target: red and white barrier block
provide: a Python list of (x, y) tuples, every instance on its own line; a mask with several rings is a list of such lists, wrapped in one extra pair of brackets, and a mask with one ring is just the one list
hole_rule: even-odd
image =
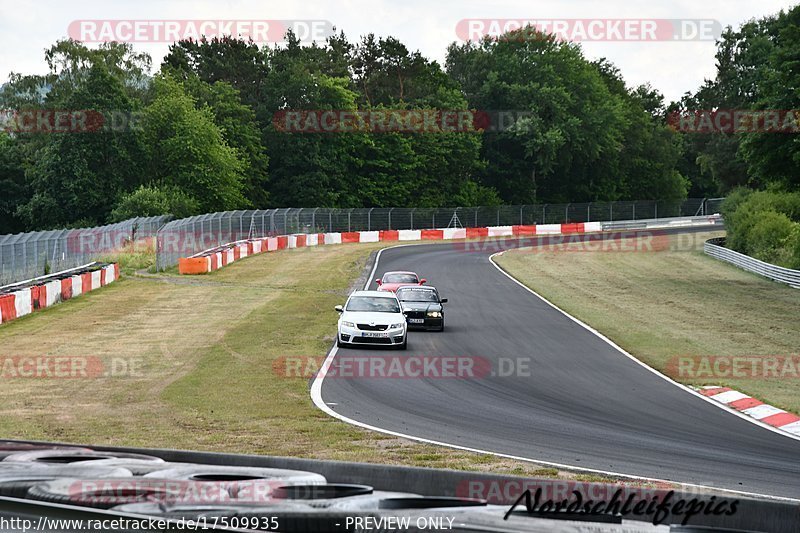
[(16, 284), (20, 286), (28, 285), (13, 291), (13, 286), (0, 295), (0, 324), (7, 322), (45, 308), (52, 306), (90, 291), (98, 289), (119, 279), (119, 265), (115, 263), (104, 266), (96, 270), (70, 275), (66, 272), (57, 279), (46, 278), (37, 283), (33, 280)]
[(745, 394), (727, 387), (709, 386), (698, 390), (701, 394), (710, 398), (759, 421), (794, 435), (800, 436), (800, 416), (794, 414), (762, 402)]
[(248, 255), (279, 250), (287, 248), (352, 243), (367, 243), (397, 241), (403, 242), (408, 241), (496, 238), (522, 236), (549, 235), (560, 235), (598, 232), (603, 231), (602, 222), (556, 224), (497, 226), (492, 227), (365, 231), (286, 235), (231, 243), (222, 250), (216, 249), (200, 253), (188, 258), (179, 258), (179, 273), (184, 274), (199, 274), (211, 272)]

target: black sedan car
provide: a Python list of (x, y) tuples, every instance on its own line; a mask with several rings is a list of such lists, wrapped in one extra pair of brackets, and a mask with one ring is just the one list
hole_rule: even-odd
[(406, 286), (397, 289), (396, 294), (405, 314), (409, 328), (422, 329), (440, 331), (444, 330), (444, 308), (442, 304), (446, 303), (447, 299), (440, 298), (438, 291), (432, 286)]

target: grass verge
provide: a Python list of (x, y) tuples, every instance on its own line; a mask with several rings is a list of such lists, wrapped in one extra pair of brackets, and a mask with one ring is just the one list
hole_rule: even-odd
[(700, 372), (699, 360), (694, 372), (681, 372), (675, 364), (676, 358), (684, 356), (745, 356), (757, 360), (772, 356), (797, 356), (800, 343), (800, 330), (796, 321), (800, 315), (800, 291), (765, 279), (704, 255), (701, 244), (708, 238), (725, 235), (719, 232), (690, 235), (671, 236), (669, 246), (658, 246), (665, 251), (586, 251), (575, 248), (553, 248), (547, 251), (528, 249), (514, 250), (496, 258), (498, 264), (517, 279), (562, 309), (598, 330), (645, 363), (687, 385), (721, 385), (731, 387), (776, 406), (798, 413), (800, 409), (800, 370), (778, 373), (780, 377), (766, 378), (751, 373), (748, 366), (736, 375), (723, 365), (720, 372)]

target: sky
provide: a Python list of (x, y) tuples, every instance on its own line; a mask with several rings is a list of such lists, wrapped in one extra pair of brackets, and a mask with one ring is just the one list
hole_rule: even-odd
[[(603, 40), (602, 28), (608, 29), (613, 37), (613, 25), (622, 19), (634, 20), (633, 32), (638, 27), (646, 29), (654, 18), (684, 21), (684, 36), (691, 36), (693, 28), (702, 28), (695, 21), (703, 20), (736, 27), (747, 20), (773, 14), (791, 7), (794, 3), (780, 0), (743, 1), (739, 0), (606, 1), (570, 0), (502, 0), (497, 2), (469, 0), (454, 1), (408, 0), (398, 1), (376, 0), (231, 0), (225, 1), (81, 0), (63, 1), (38, 0), (31, 2), (0, 0), (0, 83), (7, 81), (9, 73), (40, 74), (46, 72), (44, 50), (60, 39), (70, 36), (70, 25), (75, 21), (106, 21), (110, 20), (169, 21), (185, 20), (204, 21), (234, 20), (247, 21), (307, 20), (328, 21), (345, 32), (352, 43), (367, 33), (398, 38), (409, 48), (443, 64), (448, 44), (461, 39), (456, 27), (463, 19), (474, 19), (472, 28), (491, 28), (491, 21), (504, 19), (549, 21), (567, 25), (567, 32), (579, 31), (593, 21), (596, 39), (581, 42), (584, 53), (588, 59), (607, 58), (617, 66), (630, 87), (648, 83), (665, 95), (667, 101), (677, 100), (686, 92), (692, 92), (715, 73), (714, 40)], [(162, 42), (136, 42), (134, 49), (151, 54), (156, 69), (170, 45)], [(663, 23), (659, 23), (657, 34), (660, 38)]]

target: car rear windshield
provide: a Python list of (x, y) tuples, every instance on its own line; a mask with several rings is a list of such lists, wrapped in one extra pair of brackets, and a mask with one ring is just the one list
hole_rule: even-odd
[(383, 283), (418, 283), (418, 279), (416, 275), (412, 274), (386, 274), (383, 279)]
[(354, 297), (349, 300), (346, 309), (347, 311), (364, 312), (375, 312), (398, 313), (401, 311), (397, 301), (393, 298), (375, 297)]
[(417, 302), (438, 302), (438, 297), (435, 291), (428, 289), (399, 289), (397, 292), (398, 299), (402, 301)]

